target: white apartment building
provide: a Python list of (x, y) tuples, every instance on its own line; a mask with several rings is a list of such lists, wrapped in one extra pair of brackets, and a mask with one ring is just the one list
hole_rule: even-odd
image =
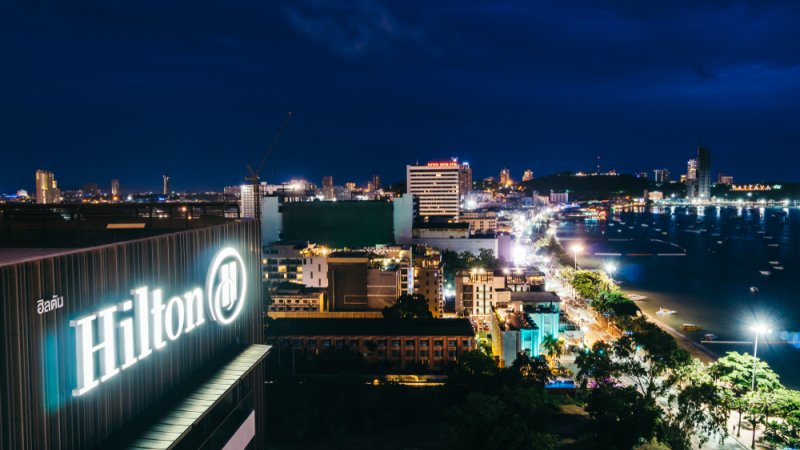
[(442, 162), (430, 162), (425, 165), (407, 165), (407, 192), (418, 197), (419, 217), (449, 217), (458, 218), (460, 201), (460, 175), (461, 171), (459, 163), (454, 161), (446, 161)]
[(473, 234), (487, 234), (496, 233), (498, 228), (498, 222), (497, 213), (492, 211), (485, 212), (468, 212), (462, 213), (459, 219), (461, 222), (470, 224), (470, 232)]

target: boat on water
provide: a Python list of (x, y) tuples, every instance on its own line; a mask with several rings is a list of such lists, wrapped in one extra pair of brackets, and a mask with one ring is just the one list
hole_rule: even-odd
[(764, 276), (768, 276), (772, 273), (770, 271), (766, 270), (763, 270), (759, 271), (759, 273)]
[(681, 325), (681, 329), (684, 331), (691, 332), (698, 331), (702, 330), (702, 326), (691, 323), (685, 323)]
[(714, 341), (719, 337), (715, 334), (711, 333), (706, 333), (704, 336), (703, 340), (706, 341)]
[(769, 261), (769, 264), (774, 265), (778, 265), (781, 263), (778, 261)]
[(759, 292), (758, 288), (754, 286), (751, 286), (749, 289), (751, 293), (755, 294)]
[(656, 314), (661, 316), (666, 315), (672, 315), (676, 314), (676, 311), (661, 307), (656, 313)]
[(782, 270), (785, 268), (782, 266), (774, 266), (773, 269), (778, 270)]
[(771, 243), (766, 245), (769, 247), (779, 247), (779, 244), (775, 243)]
[(630, 300), (634, 301), (638, 301), (646, 299), (646, 296), (641, 295), (637, 294), (628, 294), (627, 296)]

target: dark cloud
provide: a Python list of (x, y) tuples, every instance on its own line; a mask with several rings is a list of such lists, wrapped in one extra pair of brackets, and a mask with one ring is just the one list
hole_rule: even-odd
[(333, 0), (307, 0), (288, 4), (283, 8), (289, 24), (299, 33), (343, 56), (350, 58), (394, 49), (395, 44), (408, 42), (418, 44), (422, 43), (424, 36), (422, 29), (406, 23), (396, 17), (382, 4), (375, 0), (359, 0), (352, 2), (340, 2)]

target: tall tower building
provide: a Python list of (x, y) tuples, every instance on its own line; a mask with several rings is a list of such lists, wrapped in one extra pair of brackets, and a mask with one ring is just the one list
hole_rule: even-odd
[(322, 182), (322, 187), (323, 197), (327, 200), (331, 200), (335, 198), (333, 180), (332, 176), (324, 176)]
[(52, 172), (44, 170), (37, 170), (36, 175), (36, 202), (39, 204), (51, 204), (60, 203), (61, 199), (61, 193), (57, 186), (57, 182)]
[(163, 175), (163, 195), (167, 196), (171, 194), (172, 193), (171, 189), (170, 178), (168, 175)]
[(437, 162), (430, 162), (425, 165), (407, 165), (407, 193), (414, 195), (418, 198), (419, 213), (420, 217), (437, 217), (458, 218), (459, 214), (461, 180), (461, 168), (459, 163), (454, 161), (441, 161)]
[(697, 159), (690, 159), (687, 163), (687, 171), (685, 180), (686, 188), (686, 197), (689, 199), (694, 199), (698, 197), (697, 172)]
[(665, 184), (670, 182), (670, 171), (667, 169), (654, 169), (654, 179), (656, 184)]
[(372, 184), (373, 190), (380, 190), (382, 186), (381, 184), (381, 180), (379, 175), (373, 175), (372, 180)]
[(702, 146), (698, 146), (696, 164), (697, 196), (698, 198), (706, 200), (711, 197), (711, 178), (710, 155), (710, 150)]
[(111, 182), (111, 192), (112, 198), (119, 198), (120, 194), (120, 184), (118, 179), (112, 179)]
[(240, 197), (239, 201), (240, 205), (240, 218), (256, 218), (257, 211), (256, 202), (257, 201), (253, 184), (248, 183), (240, 186)]
[(508, 168), (503, 168), (500, 172), (499, 182), (500, 186), (509, 186), (512, 184), (510, 176), (510, 172)]
[(468, 162), (463, 162), (458, 165), (459, 171), (459, 193), (461, 200), (472, 191), (472, 185), (473, 181), (472, 174), (472, 170)]
[(524, 171), (522, 179), (523, 182), (530, 181), (534, 179), (534, 176), (532, 170), (528, 169)]

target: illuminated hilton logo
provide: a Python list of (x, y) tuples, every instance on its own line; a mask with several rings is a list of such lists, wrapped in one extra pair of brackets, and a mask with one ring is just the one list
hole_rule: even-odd
[(165, 303), (162, 289), (150, 289), (144, 286), (131, 291), (133, 298), (70, 322), (76, 333), (77, 369), (77, 386), (73, 391), (73, 397), (82, 395), (148, 356), (155, 350), (163, 349), (169, 341), (174, 341), (206, 322), (204, 303), (206, 303), (212, 320), (222, 324), (228, 324), (234, 321), (241, 312), (246, 296), (246, 275), (243, 259), (234, 248), (225, 248), (214, 256), (206, 278), (205, 293), (200, 287), (170, 298)]

